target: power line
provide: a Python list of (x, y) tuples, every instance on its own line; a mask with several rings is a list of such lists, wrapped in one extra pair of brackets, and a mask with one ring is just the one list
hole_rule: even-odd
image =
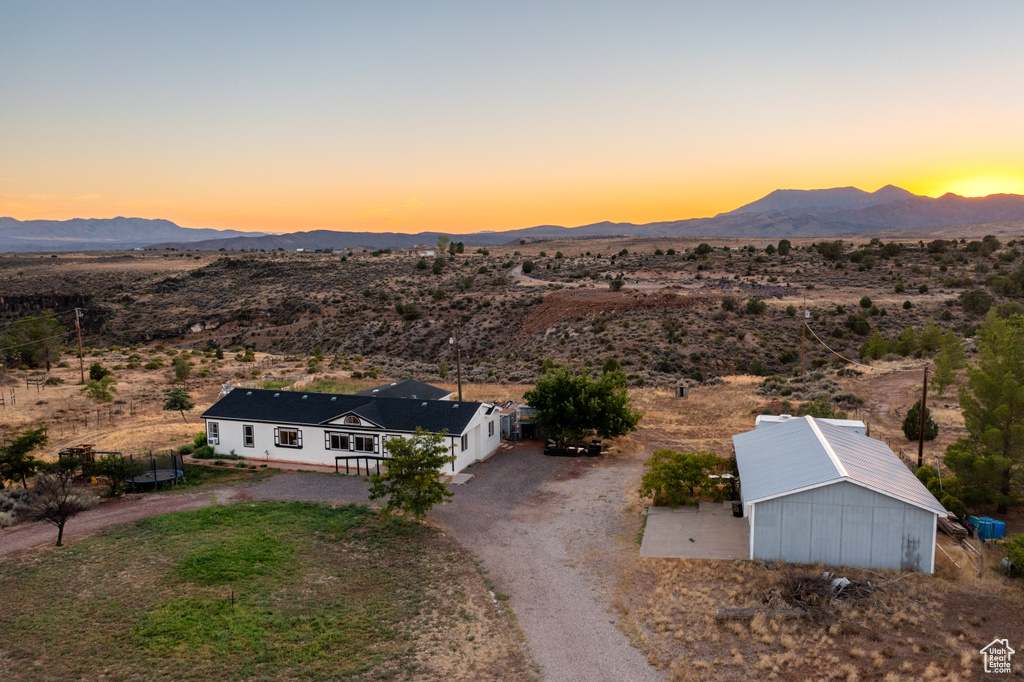
[(808, 325), (805, 320), (804, 325), (806, 328), (817, 341), (828, 350), (846, 362), (863, 367), (869, 367), (869, 365), (852, 360), (844, 356), (828, 346), (825, 342), (821, 340), (809, 325)]

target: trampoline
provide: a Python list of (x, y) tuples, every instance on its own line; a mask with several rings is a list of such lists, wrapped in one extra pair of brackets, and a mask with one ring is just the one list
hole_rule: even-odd
[(176, 480), (179, 478), (184, 478), (184, 474), (183, 470), (177, 469), (159, 469), (157, 470), (149, 470), (140, 475), (126, 478), (125, 482), (133, 484), (158, 484)]
[(160, 487), (166, 485), (172, 485), (179, 480), (185, 481), (184, 467), (182, 455), (176, 453), (157, 455), (151, 454), (137, 457), (128, 454), (128, 460), (142, 466), (143, 470), (133, 476), (125, 477), (125, 482), (133, 486), (147, 486)]

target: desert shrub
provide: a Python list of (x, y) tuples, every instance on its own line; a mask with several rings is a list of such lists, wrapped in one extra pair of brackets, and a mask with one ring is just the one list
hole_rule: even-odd
[(962, 501), (958, 498), (948, 493), (942, 495), (938, 502), (948, 511), (957, 517), (962, 519), (968, 515), (968, 510)]
[(1008, 537), (1004, 544), (1007, 553), (1007, 557), (1016, 568), (1018, 572), (1024, 573), (1024, 534), (1013, 534)]
[(395, 308), (404, 320), (409, 321), (416, 319), (421, 315), (415, 303), (396, 303)]
[(91, 381), (99, 382), (105, 377), (111, 375), (111, 371), (98, 362), (90, 364), (89, 371), (89, 377)]
[(978, 289), (961, 293), (960, 298), (963, 309), (969, 314), (976, 316), (981, 316), (985, 315), (994, 303), (994, 298), (984, 290)]
[(860, 299), (859, 304), (861, 308), (868, 309), (872, 308), (872, 299), (868, 296), (865, 295)]
[(218, 457), (214, 450), (211, 446), (203, 444), (205, 445), (195, 448), (191, 455), (195, 459), (214, 459)]
[(523, 274), (529, 274), (534, 270), (535, 266), (534, 262), (530, 260), (523, 261), (522, 270)]
[(624, 281), (620, 278), (616, 278), (609, 283), (609, 288), (613, 291), (619, 291), (624, 285)]
[(50, 376), (45, 380), (44, 384), (48, 386), (56, 386), (64, 384), (66, 382), (62, 378), (55, 376)]
[(802, 410), (803, 414), (817, 418), (840, 418), (840, 413), (835, 410), (830, 396), (826, 394), (817, 396), (804, 405)]
[(765, 301), (758, 297), (753, 297), (746, 302), (745, 307), (746, 313), (756, 315), (763, 314), (767, 308)]
[(823, 242), (815, 244), (815, 248), (822, 257), (826, 260), (837, 261), (841, 258), (843, 251), (843, 243), (840, 239), (835, 241)]
[(723, 308), (721, 309), (732, 312), (737, 309), (737, 304), (735, 298), (730, 296), (726, 296), (722, 298), (721, 307)]

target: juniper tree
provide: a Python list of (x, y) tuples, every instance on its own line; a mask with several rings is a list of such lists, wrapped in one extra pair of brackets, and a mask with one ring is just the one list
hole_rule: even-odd
[(968, 435), (948, 447), (944, 460), (956, 476), (962, 499), (968, 504), (993, 501), (998, 503), (998, 513), (1006, 513), (1009, 504), (1020, 497), (1019, 476), (1024, 460), (1024, 318), (1018, 314), (1004, 320), (990, 313), (978, 331), (978, 363), (967, 369), (968, 385), (960, 388), (959, 396)]

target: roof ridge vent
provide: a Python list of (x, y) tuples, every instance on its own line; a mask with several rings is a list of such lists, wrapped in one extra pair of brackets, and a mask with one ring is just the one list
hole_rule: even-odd
[(850, 477), (834, 449), (821, 431), (814, 418), (808, 415), (805, 418), (811, 426), (812, 430), (832, 462), (840, 476), (846, 478)]

